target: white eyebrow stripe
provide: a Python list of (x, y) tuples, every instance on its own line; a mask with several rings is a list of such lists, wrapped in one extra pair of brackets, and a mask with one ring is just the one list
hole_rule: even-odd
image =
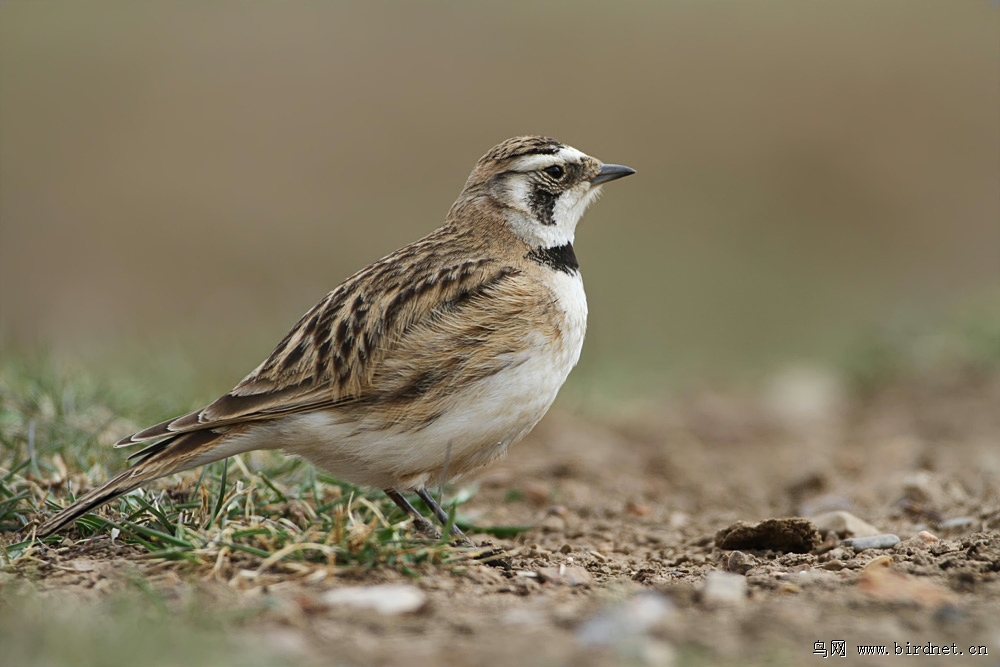
[(566, 162), (578, 162), (587, 156), (580, 151), (570, 146), (565, 146), (555, 155), (561, 156)]
[(525, 156), (516, 160), (513, 166), (513, 170), (520, 172), (527, 172), (540, 170), (558, 163), (562, 164), (582, 161), (586, 155), (573, 147), (565, 146), (556, 153), (552, 154), (540, 154)]

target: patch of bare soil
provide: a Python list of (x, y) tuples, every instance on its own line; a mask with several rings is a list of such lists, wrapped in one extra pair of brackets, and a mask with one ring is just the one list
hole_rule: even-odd
[[(816, 404), (794, 405), (705, 393), (655, 405), (609, 424), (563, 413), (551, 414), (505, 461), (480, 474), (481, 492), (463, 509), (481, 525), (533, 525), (514, 539), (492, 539), (512, 554), (511, 572), (474, 563), (423, 569), (415, 579), (389, 569), (307, 577), (262, 576), (237, 586), (180, 574), (173, 567), (139, 561), (132, 550), (102, 541), (38, 559), (36, 586), (52, 595), (99, 596), (122, 580), (122, 563), (146, 574), (169, 598), (194, 589), (210, 605), (260, 608), (243, 627), (276, 647), (316, 664), (466, 665), (800, 663), (842, 650), (856, 664), (878, 664), (886, 658), (859, 656), (859, 646), (885, 646), (890, 655), (943, 648), (969, 655), (986, 649), (994, 665), (1000, 648), (1000, 379), (962, 372), (887, 389), (860, 399), (823, 398)], [(817, 516), (834, 511), (848, 512), (856, 527), (833, 526), (813, 534), (811, 522), (774, 523), (735, 550), (720, 547), (734, 522)], [(417, 589), (410, 605), (346, 604), (328, 591), (376, 584), (402, 584)], [(841, 542), (850, 535), (881, 538), (882, 548), (863, 549), (864, 542)]]

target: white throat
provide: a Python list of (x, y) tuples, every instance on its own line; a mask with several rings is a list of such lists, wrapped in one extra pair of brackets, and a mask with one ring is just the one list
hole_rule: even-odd
[[(548, 248), (563, 246), (574, 242), (577, 225), (588, 207), (596, 200), (600, 193), (600, 186), (593, 186), (585, 182), (561, 194), (556, 201), (553, 209), (552, 224), (545, 224), (535, 217), (527, 203), (507, 209), (507, 220), (514, 234), (533, 247)], [(508, 195), (511, 202), (527, 202), (531, 194), (531, 185), (527, 179), (511, 179)]]

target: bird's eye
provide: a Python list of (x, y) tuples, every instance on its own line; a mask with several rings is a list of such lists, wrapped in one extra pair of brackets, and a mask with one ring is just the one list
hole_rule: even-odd
[(553, 165), (548, 167), (543, 170), (548, 175), (557, 180), (561, 179), (564, 175), (565, 172), (562, 166), (558, 165)]

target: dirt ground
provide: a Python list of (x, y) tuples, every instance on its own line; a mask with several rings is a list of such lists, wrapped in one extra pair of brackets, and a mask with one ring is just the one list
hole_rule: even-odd
[[(239, 626), (248, 638), (308, 664), (408, 665), (802, 664), (842, 650), (853, 664), (878, 664), (886, 658), (858, 656), (858, 645), (886, 645), (889, 654), (943, 647), (963, 654), (921, 658), (921, 664), (972, 660), (972, 665), (1000, 663), (1000, 378), (968, 369), (897, 384), (867, 395), (847, 395), (820, 377), (795, 373), (754, 397), (697, 392), (637, 408), (610, 421), (555, 411), (506, 460), (479, 474), (480, 491), (463, 510), (481, 525), (531, 525), (532, 529), (511, 539), (490, 539), (511, 553), (510, 571), (475, 563), (425, 568), (414, 578), (389, 569), (296, 577), (265, 576), (240, 580), (193, 577), (171, 565), (136, 559), (134, 550), (102, 540), (43, 556), (35, 587), (53, 597), (71, 589), (84, 598), (99, 598), (137, 570), (171, 601), (195, 597), (209, 608), (243, 607), (258, 610)], [(856, 551), (829, 531), (809, 553), (719, 549), (715, 533), (735, 522), (813, 516), (842, 509), (902, 541), (891, 548)], [(392, 614), (340, 604), (323, 595), (337, 588), (375, 584), (400, 584), (416, 588), (416, 605), (406, 613)]]

